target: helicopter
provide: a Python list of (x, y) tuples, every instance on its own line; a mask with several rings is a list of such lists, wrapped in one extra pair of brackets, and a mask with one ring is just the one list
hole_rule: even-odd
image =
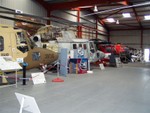
[[(30, 16), (34, 18), (38, 18), (43, 20), (47, 20), (56, 21), (60, 23), (63, 23), (64, 25), (64, 23), (68, 25), (68, 23), (70, 24), (74, 24), (74, 22), (67, 21), (63, 21), (63, 22), (56, 19), (53, 19), (45, 17), (41, 17), (33, 15), (27, 14), (18, 13), (6, 11), (1, 11), (0, 13), (6, 13), (12, 15), (12, 14), (17, 15), (23, 16), (28, 17), (26, 16), (30, 17)], [(29, 21), (25, 19), (20, 19), (6, 16), (2, 15), (0, 15), (0, 18), (2, 18), (11, 20), (23, 22), (32, 24), (37, 25), (45, 26), (44, 27), (47, 32), (47, 28), (50, 28), (46, 26), (45, 25), (45, 24), (37, 22)], [(57, 36), (58, 39), (58, 36), (61, 40), (62, 36), (62, 33), (58, 33), (58, 31), (62, 31), (64, 35), (67, 32), (69, 33), (71, 31), (60, 30), (57, 29), (59, 28), (55, 28), (53, 33), (49, 36), (51, 37), (52, 36)], [(56, 57), (56, 58), (54, 57), (54, 59), (56, 59), (58, 58), (57, 54), (58, 55), (57, 45), (56, 47), (57, 44), (53, 43), (53, 44), (51, 43), (50, 45), (54, 45), (50, 48), (55, 48), (55, 51), (54, 49), (50, 50), (49, 48), (49, 50), (55, 53), (56, 54), (52, 56), (57, 56)], [(95, 57), (97, 60), (99, 56), (100, 59), (101, 55), (98, 54), (101, 53), (97, 51), (93, 51), (95, 52), (90, 54), (92, 55), (88, 55), (88, 57), (91, 56), (93, 57), (91, 61), (95, 60)], [(46, 45), (48, 44), (41, 44), (42, 46), (43, 47), (41, 48), (41, 46), (37, 45), (39, 48), (44, 49), (47, 49), (47, 47), (50, 47)], [(43, 31), (44, 30), (40, 30), (36, 33), (38, 34), (39, 32), (42, 33), (43, 36), (46, 35)], [(36, 41), (34, 42), (38, 43), (38, 36), (36, 36), (33, 41)], [(43, 64), (48, 64), (44, 62), (43, 62)], [(69, 37), (75, 36), (76, 35), (73, 35)], [(56, 42), (54, 41), (49, 41), (52, 42)], [(81, 23), (77, 23), (77, 25), (79, 24)], [(56, 37), (52, 37), (53, 39)], [(46, 39), (42, 38), (40, 39), (44, 39), (44, 40)], [(93, 47), (91, 46), (88, 47), (92, 47), (93, 50)], [(32, 43), (31, 45), (33, 46)], [(88, 48), (87, 50), (89, 50)], [(32, 58), (31, 56), (30, 58)]]
[(45, 48), (52, 50), (54, 50), (59, 53), (60, 53), (61, 48), (67, 48), (68, 50), (68, 58), (72, 57), (71, 56), (71, 51), (73, 51), (77, 50), (77, 52), (78, 56), (82, 56), (84, 53), (84, 57), (88, 58), (90, 63), (93, 63), (105, 57), (104, 53), (98, 50), (97, 49), (94, 43), (94, 41), (91, 41), (87, 39), (84, 39), (78, 38), (70, 27), (62, 27), (64, 28), (57, 27), (50, 25), (46, 25), (48, 26), (41, 27), (34, 36), (31, 37), (31, 39), (37, 46)]
[(40, 48), (35, 45), (30, 39), (27, 32), (24, 30), (15, 28), (10, 26), (4, 25), (0, 25), (0, 56), (11, 56), (14, 61), (22, 61), (28, 63), (27, 69), (29, 69), (39, 67), (40, 63), (49, 64), (57, 60), (58, 58), (58, 54), (54, 51), (43, 48)]

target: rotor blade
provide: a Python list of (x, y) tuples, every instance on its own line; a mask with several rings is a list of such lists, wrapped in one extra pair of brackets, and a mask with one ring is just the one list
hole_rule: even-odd
[[(24, 13), (19, 13), (7, 11), (0, 11), (0, 13), (10, 14), (15, 15), (26, 16), (36, 18), (43, 20), (47, 20), (57, 22), (62, 24), (66, 23), (70, 25), (70, 24), (73, 25), (81, 25), (84, 23), (75, 22), (67, 20), (64, 20), (56, 18), (52, 17), (54, 18), (50, 17), (43, 17), (35, 15)], [(12, 9), (10, 9), (14, 11), (16, 10)], [(0, 7), (2, 7), (1, 5)]]
[(15, 10), (13, 9), (8, 8), (1, 6), (0, 7), (0, 8), (5, 10), (14, 11), (15, 13)]
[(69, 25), (64, 23), (64, 22), (57, 21), (57, 19), (49, 19), (51, 18), (46, 19), (47, 17), (42, 18), (44, 17), (42, 17), (33, 15), (27, 14), (18, 13), (6, 11), (0, 11), (0, 13), (5, 14), (16, 15), (28, 17), (36, 18), (37, 20), (37, 18), (43, 20), (50, 20), (54, 22), (56, 22), (60, 24), (61, 24), (65, 25), (63, 24), (67, 25)]
[(107, 12), (119, 10), (124, 9), (136, 7), (148, 5), (150, 5), (150, 2), (146, 2), (144, 3), (138, 4), (127, 6), (120, 7), (112, 9), (101, 11), (97, 12), (84, 15), (82, 17), (92, 16), (92, 15), (106, 13)]
[(0, 18), (11, 20), (22, 22), (28, 23), (32, 24), (45, 26), (45, 24), (31, 21), (26, 20), (22, 19), (19, 19), (15, 18), (2, 15), (0, 15)]

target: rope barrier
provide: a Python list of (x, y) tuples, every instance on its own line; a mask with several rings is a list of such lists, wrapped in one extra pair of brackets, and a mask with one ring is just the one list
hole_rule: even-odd
[[(14, 76), (0, 76), (0, 78), (4, 78), (9, 79), (7, 78), (16, 79), (16, 77)], [(32, 80), (34, 78), (17, 78), (17, 80)]]
[[(27, 77), (23, 78), (25, 77), (17, 77), (16, 79), (16, 76), (9, 76), (11, 75), (7, 76), (6, 75), (0, 76), (0, 78), (3, 78), (10, 79), (8, 78), (12, 79), (23, 80), (23, 81), (27, 80), (30, 81), (39, 76), (40, 76), (40, 74), (33, 77), (31, 77), (25, 78)], [(61, 64), (58, 62), (57, 61), (54, 65), (44, 71), (43, 73), (47, 73), (49, 70), (53, 68), (57, 65), (59, 69), (59, 66), (64, 66), (62, 67), (70, 68), (68, 66)]]

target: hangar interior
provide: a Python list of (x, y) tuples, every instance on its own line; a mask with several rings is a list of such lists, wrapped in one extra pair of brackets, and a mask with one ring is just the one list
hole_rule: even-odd
[[(32, 111), (34, 105), (27, 103), (28, 108), (27, 109), (23, 107), (23, 110), (19, 112), (21, 102), (20, 104), (15, 96), (15, 92), (34, 97), (41, 113), (110, 113), (150, 113), (150, 95), (149, 97), (150, 89), (150, 75), (149, 77), (150, 69), (150, 23), (150, 2), (147, 0), (0, 0), (0, 42), (4, 43), (2, 50), (0, 44), (0, 56), (8, 56), (6, 52), (2, 52), (6, 49), (11, 51), (7, 52), (15, 58), (18, 51), (19, 57), (23, 57), (25, 55), (30, 57), (28, 58), (24, 58), (25, 63), (28, 59), (29, 64), (22, 63), (23, 69), (25, 69), (22, 73), (17, 75), (21, 77), (24, 73), (27, 77), (27, 79), (23, 78), (22, 79), (11, 77), (17, 81), (17, 87), (13, 86), (8, 87), (4, 85), (0, 86), (0, 113), (10, 113), (15, 112), (23, 113), (30, 112), (37, 113), (37, 111)], [(121, 63), (114, 58), (116, 67), (112, 67), (105, 64), (105, 69), (101, 69), (100, 64), (95, 63), (89, 64), (90, 59), (84, 59), (88, 68), (86, 71), (90, 73), (79, 72), (75, 71), (66, 75), (60, 77), (64, 80), (59, 83), (51, 82), (57, 77), (61, 75), (58, 71), (59, 70), (58, 63), (54, 64), (55, 72), (47, 70), (44, 72), (46, 80), (44, 84), (33, 85), (32, 81), (31, 74), (35, 72), (42, 72), (35, 65), (39, 66), (41, 62), (47, 63), (46, 60), (51, 58), (51, 63), (59, 58), (63, 61), (66, 62), (64, 53), (70, 55), (69, 58), (71, 57), (71, 50), (69, 53), (65, 53), (65, 49), (62, 53), (56, 54), (59, 50), (55, 52), (55, 47), (51, 47), (54, 52), (53, 54), (47, 54), (48, 52), (42, 44), (43, 48), (37, 51), (34, 51), (34, 45), (31, 41), (27, 39), (27, 42), (21, 45), (14, 45), (18, 41), (16, 37), (29, 37), (28, 33), (26, 34), (21, 34), (25, 32), (15, 30), (18, 28), (24, 29), (29, 32), (33, 42), (41, 34), (49, 29), (56, 31), (61, 29), (63, 32), (50, 33), (53, 39), (53, 36), (62, 37), (66, 36), (66, 39), (59, 41), (63, 44), (58, 48), (68, 47), (68, 36), (74, 36), (81, 40), (84, 39), (85, 43), (81, 46), (88, 50), (87, 51), (92, 49), (83, 45), (88, 43), (87, 41), (92, 40), (99, 42), (105, 42), (113, 44), (121, 44), (128, 48), (137, 51), (134, 55), (134, 60), (130, 59), (128, 63)], [(4, 78), (3, 74), (7, 74), (1, 68), (10, 66), (0, 63), (0, 76), (2, 83)], [(69, 67), (62, 66), (66, 71), (74, 66), (78, 68), (76, 65), (69, 65), (65, 64)], [(72, 47), (80, 46), (79, 42), (75, 41), (70, 43), (77, 44)], [(14, 27), (13, 29), (8, 26), (8, 30), (3, 30), (6, 25)], [(39, 62), (35, 62), (40, 58), (45, 59)], [(39, 28), (46, 25), (50, 25), (50, 26), (40, 29)], [(68, 34), (64, 31), (67, 29), (71, 30)], [(5, 42), (6, 37), (12, 37)], [(26, 72), (26, 68), (33, 68)], [(25, 79), (27, 84), (22, 83)], [(19, 54), (18, 50), (23, 51)], [(34, 34), (38, 29), (38, 33)], [(50, 45), (54, 45), (52, 41)], [(8, 43), (11, 43), (7, 48)], [(29, 51), (33, 51), (33, 54)], [(103, 64), (103, 61), (99, 62)], [(9, 71), (8, 73), (8, 79), (9, 77)], [(80, 62), (83, 60), (82, 57)], [(16, 54), (11, 54), (16, 52)], [(88, 57), (92, 54), (86, 56)], [(72, 35), (73, 31), (74, 35)]]

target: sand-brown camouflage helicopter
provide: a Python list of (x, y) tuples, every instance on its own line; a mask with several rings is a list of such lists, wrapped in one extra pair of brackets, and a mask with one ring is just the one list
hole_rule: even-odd
[[(52, 50), (50, 50), (43, 48), (37, 47), (30, 39), (28, 34), (25, 30), (17, 28), (12, 27), (7, 25), (0, 25), (0, 56), (11, 56), (14, 61), (22, 61), (28, 63), (27, 69), (29, 69), (39, 67), (39, 66), (41, 63), (45, 64), (49, 64), (57, 60), (58, 58), (58, 53)], [(8, 16), (3, 15), (6, 14), (18, 14), (13, 11), (0, 11), (0, 12), (5, 14), (0, 15), (0, 18), (7, 19), (15, 21), (19, 21), (21, 22), (28, 23), (36, 25), (40, 25), (42, 26), (46, 24), (44, 24), (27, 20), (23, 19), (19, 19)], [(4, 8), (2, 7), (0, 7), (0, 8)]]

